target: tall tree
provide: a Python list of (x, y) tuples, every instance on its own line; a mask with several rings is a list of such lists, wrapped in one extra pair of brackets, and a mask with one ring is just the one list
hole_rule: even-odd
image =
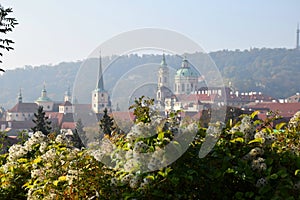
[(76, 122), (76, 126), (75, 130), (76, 129), (75, 131), (77, 132), (78, 136), (84, 145), (86, 145), (88, 141), (88, 139), (86, 135), (86, 132), (84, 131), (84, 127), (81, 119), (77, 119), (79, 120)]
[[(13, 49), (10, 45), (15, 42), (11, 41), (13, 40), (7, 39), (2, 37), (2, 35), (12, 31), (15, 26), (16, 25), (18, 24), (16, 19), (8, 16), (12, 11), (12, 8), (5, 8), (0, 5), (0, 34), (1, 32), (0, 41), (0, 48), (8, 51)], [(3, 53), (0, 52), (0, 56), (3, 56)], [(0, 71), (3, 71), (4, 73), (4, 70), (0, 68)], [(2, 62), (0, 59), (0, 63)]]
[(111, 134), (114, 129), (114, 123), (113, 118), (112, 118), (108, 115), (108, 111), (106, 107), (104, 110), (104, 114), (102, 118), (99, 123), (100, 128), (105, 135), (111, 136)]
[(35, 127), (32, 128), (32, 131), (37, 132), (35, 131), (40, 131), (45, 135), (46, 135), (50, 134), (51, 130), (51, 121), (48, 120), (48, 117), (45, 116), (45, 112), (43, 111), (43, 107), (39, 105), (37, 113), (34, 114), (35, 119), (31, 120), (35, 123)]

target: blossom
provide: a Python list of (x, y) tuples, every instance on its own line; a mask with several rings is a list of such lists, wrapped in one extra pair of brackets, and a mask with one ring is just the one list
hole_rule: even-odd
[(267, 180), (265, 178), (261, 178), (259, 179), (258, 179), (256, 183), (256, 187), (261, 187), (266, 185), (267, 184)]
[(148, 145), (146, 144), (142, 141), (137, 141), (139, 142), (136, 142), (134, 146), (133, 151), (138, 152), (144, 152), (148, 149)]
[(57, 136), (55, 140), (56, 143), (67, 144), (68, 142), (68, 141), (65, 135), (64, 134), (61, 134), (57, 135)]
[(264, 163), (265, 159), (260, 157), (258, 158), (253, 160), (251, 166), (253, 170), (258, 170), (260, 173), (260, 171), (264, 171), (268, 168), (267, 167), (266, 163)]
[(129, 182), (129, 186), (134, 189), (138, 187), (139, 185), (139, 178), (136, 176), (134, 176)]

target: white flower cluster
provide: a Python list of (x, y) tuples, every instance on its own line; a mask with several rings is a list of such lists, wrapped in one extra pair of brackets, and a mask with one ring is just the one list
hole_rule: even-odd
[(264, 132), (262, 131), (258, 131), (260, 132), (255, 133), (254, 137), (255, 139), (260, 138), (262, 139), (262, 143), (266, 144), (264, 145), (269, 145), (273, 143), (273, 142), (277, 140), (276, 136), (272, 134), (268, 135)]
[(130, 174), (122, 175), (121, 175), (120, 179), (119, 179), (115, 177), (111, 179), (111, 186), (116, 186), (120, 184), (123, 185), (130, 185), (128, 186), (134, 189), (140, 188), (143, 189), (147, 188), (150, 183), (151, 183), (152, 179), (146, 177), (142, 179), (139, 174), (129, 173)]
[[(91, 149), (90, 153), (96, 160), (101, 161), (103, 160), (101, 159), (103, 159), (105, 155), (109, 156), (113, 155), (113, 150), (114, 152), (115, 148), (111, 141), (109, 139), (105, 138), (103, 138), (100, 142), (99, 147), (98, 145), (96, 150)], [(94, 146), (93, 148), (95, 148)]]
[(134, 146), (133, 151), (138, 152), (143, 152), (147, 151), (148, 147), (149, 148), (147, 144), (146, 145), (143, 141), (139, 141), (135, 143)]
[(244, 160), (252, 160), (256, 158), (258, 156), (262, 156), (264, 154), (264, 150), (263, 149), (259, 147), (256, 147), (252, 149), (251, 148), (250, 152), (243, 157)]
[(141, 138), (142, 137), (144, 138), (152, 136), (154, 133), (155, 135), (155, 128), (154, 130), (150, 123), (146, 123), (140, 122), (138, 123), (133, 125), (130, 131), (127, 135), (126, 138), (133, 140), (137, 138)]
[(267, 164), (266, 166), (265, 159), (263, 158), (259, 157), (256, 159), (252, 160), (251, 168), (254, 170), (260, 171), (258, 172), (265, 171), (267, 168)]
[(298, 181), (298, 182), (294, 184), (293, 189), (296, 190), (300, 190), (300, 181)]
[(157, 170), (164, 166), (165, 166), (166, 162), (165, 160), (165, 156), (164, 154), (165, 152), (161, 149), (157, 149), (152, 155), (148, 163), (148, 169), (151, 171)]
[[(24, 157), (28, 152), (32, 151), (34, 146), (38, 144), (43, 144), (47, 146), (48, 144), (48, 138), (41, 132), (37, 132), (33, 134), (32, 137), (27, 140), (24, 144), (25, 145), (16, 144), (10, 147), (8, 151), (9, 153), (8, 157), (8, 161), (15, 161), (20, 158)], [(43, 148), (39, 150), (44, 150)], [(42, 151), (40, 152), (43, 153)]]
[(259, 179), (258, 179), (256, 183), (256, 187), (259, 187), (257, 188), (265, 186), (267, 183), (267, 182), (266, 178), (261, 178)]
[(298, 111), (298, 112), (294, 114), (294, 115), (290, 120), (288, 124), (288, 128), (291, 129), (296, 129), (298, 128), (299, 130), (300, 126), (300, 111)]
[(68, 144), (68, 141), (65, 135), (66, 134), (61, 134), (57, 135), (57, 136), (55, 140), (56, 143), (64, 144)]
[(239, 127), (239, 131), (243, 133), (244, 133), (244, 138), (246, 142), (247, 142), (253, 139), (254, 137), (255, 129), (256, 131), (254, 124), (253, 126), (252, 120), (250, 116), (246, 115), (247, 116), (244, 116)]
[[(222, 132), (223, 127), (224, 129), (224, 123), (218, 122), (214, 123), (210, 123), (209, 126), (206, 131), (206, 135), (217, 139), (218, 137), (219, 139), (219, 137)], [(189, 131), (197, 131), (198, 129), (198, 128), (195, 123), (193, 128), (194, 129)]]

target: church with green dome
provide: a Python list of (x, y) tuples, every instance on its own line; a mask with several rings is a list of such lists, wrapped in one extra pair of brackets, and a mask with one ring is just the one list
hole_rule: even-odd
[(185, 57), (182, 62), (181, 68), (178, 69), (176, 73), (174, 82), (175, 82), (174, 94), (176, 95), (181, 94), (191, 94), (195, 92), (198, 86), (198, 81), (199, 73), (191, 67), (187, 59)]

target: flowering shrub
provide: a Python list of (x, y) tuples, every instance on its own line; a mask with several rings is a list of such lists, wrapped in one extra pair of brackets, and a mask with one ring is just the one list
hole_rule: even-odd
[[(127, 134), (113, 134), (109, 137), (103, 137), (99, 144), (92, 144), (88, 150), (73, 148), (63, 134), (55, 137), (45, 136), (42, 132), (37, 132), (23, 144), (17, 144), (10, 147), (9, 152), (1, 156), (0, 163), (0, 189), (1, 199), (300, 199), (300, 140), (299, 113), (287, 124), (279, 124), (273, 129), (270, 122), (255, 120), (255, 114), (243, 116), (237, 124), (224, 127), (221, 123), (211, 124), (207, 129), (201, 128), (194, 122), (177, 120), (176, 114), (171, 114), (168, 119), (162, 118), (150, 109), (143, 108), (137, 111), (136, 123)], [(213, 150), (203, 158), (199, 158), (199, 150), (205, 140), (209, 140), (217, 137), (219, 138)], [(177, 140), (183, 136), (191, 136), (195, 139), (184, 150), (184, 140)], [(172, 148), (172, 154), (166, 153), (167, 148)], [(196, 137), (192, 134), (197, 131)], [(184, 152), (183, 156), (179, 152)]]

